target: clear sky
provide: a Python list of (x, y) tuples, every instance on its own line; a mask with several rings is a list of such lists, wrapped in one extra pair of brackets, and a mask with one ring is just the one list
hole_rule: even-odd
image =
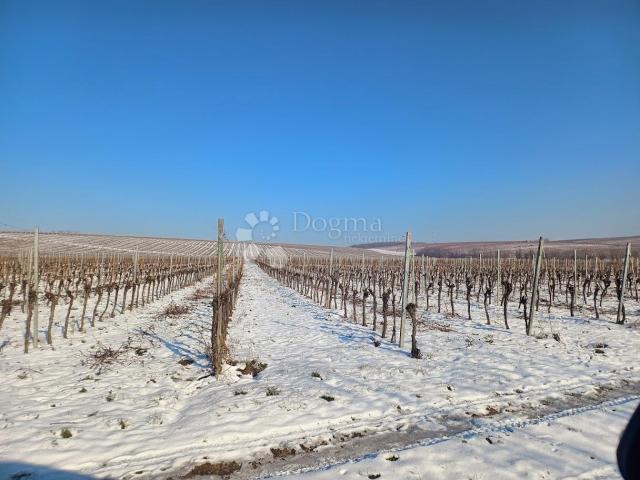
[[(322, 221), (363, 217), (376, 236), (395, 238), (408, 228), (422, 241), (530, 239), (542, 234), (552, 239), (640, 234), (640, 0), (462, 1), (99, 1), (0, 0), (0, 224), (89, 232), (214, 238), (216, 217), (224, 216), (230, 233), (243, 226), (245, 213), (266, 209), (278, 218), (278, 241), (350, 243), (346, 237), (330, 239)], [(317, 228), (302, 231), (307, 219), (315, 219)]]

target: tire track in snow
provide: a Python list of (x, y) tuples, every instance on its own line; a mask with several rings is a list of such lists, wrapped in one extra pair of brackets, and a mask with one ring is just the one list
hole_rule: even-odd
[(367, 459), (371, 459), (383, 454), (403, 452), (418, 447), (426, 447), (457, 439), (466, 439), (481, 435), (504, 433), (512, 433), (522, 429), (543, 423), (556, 421), (562, 418), (575, 416), (601, 409), (618, 406), (635, 401), (640, 400), (640, 395), (630, 395), (607, 401), (594, 405), (572, 408), (546, 415), (523, 420), (516, 419), (499, 421), (486, 425), (465, 430), (448, 435), (442, 435), (411, 443), (396, 448), (382, 449), (349, 458), (326, 462), (318, 466), (275, 472), (255, 477), (257, 479), (263, 479), (274, 478), (304, 473), (317, 472), (343, 465), (357, 463)]

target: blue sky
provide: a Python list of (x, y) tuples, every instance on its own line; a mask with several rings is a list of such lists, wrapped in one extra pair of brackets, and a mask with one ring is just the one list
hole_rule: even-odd
[(0, 1), (0, 166), (3, 178), (0, 223), (72, 231), (214, 238), (216, 217), (224, 216), (230, 233), (242, 226), (245, 213), (266, 209), (279, 218), (279, 241), (350, 243), (344, 238), (330, 240), (326, 231), (293, 231), (293, 212), (303, 212), (313, 219), (364, 218), (369, 225), (379, 218), (382, 229), (373, 236), (395, 238), (410, 228), (419, 241), (561, 238), (637, 234), (640, 223), (640, 1), (589, 1), (274, 1), (240, 2), (188, 1)]

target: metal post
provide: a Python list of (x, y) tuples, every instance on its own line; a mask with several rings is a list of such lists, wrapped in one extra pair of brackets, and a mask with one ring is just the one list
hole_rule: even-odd
[(407, 303), (407, 298), (408, 280), (410, 264), (411, 237), (411, 233), (410, 231), (406, 233), (405, 253), (404, 260), (404, 271), (402, 288), (401, 307), (401, 313), (399, 337), (399, 346), (404, 348), (405, 322), (405, 317), (406, 313), (405, 310)]

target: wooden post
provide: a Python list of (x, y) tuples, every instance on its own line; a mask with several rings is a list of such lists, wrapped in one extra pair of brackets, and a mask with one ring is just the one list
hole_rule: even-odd
[(541, 260), (542, 256), (543, 246), (543, 238), (541, 235), (539, 238), (538, 249), (535, 261), (534, 275), (533, 282), (533, 287), (531, 299), (529, 319), (526, 329), (527, 335), (531, 335), (532, 328), (535, 311), (536, 304), (537, 300), (537, 293)]
[(621, 323), (623, 303), (624, 295), (626, 286), (626, 282), (628, 271), (628, 265), (629, 263), (631, 246), (630, 243), (627, 243), (624, 262), (621, 288), (621, 292), (619, 300), (617, 315), (617, 323)]
[(402, 288), (401, 307), (401, 313), (399, 337), (399, 346), (404, 348), (405, 321), (407, 300), (408, 280), (410, 266), (411, 236), (410, 230), (406, 235), (404, 262), (404, 271)]
[(39, 327), (38, 322), (38, 304), (39, 270), (39, 230), (37, 225), (34, 230), (34, 243), (33, 264), (34, 286), (35, 291), (33, 311), (33, 343), (34, 347), (38, 347), (38, 331)]

